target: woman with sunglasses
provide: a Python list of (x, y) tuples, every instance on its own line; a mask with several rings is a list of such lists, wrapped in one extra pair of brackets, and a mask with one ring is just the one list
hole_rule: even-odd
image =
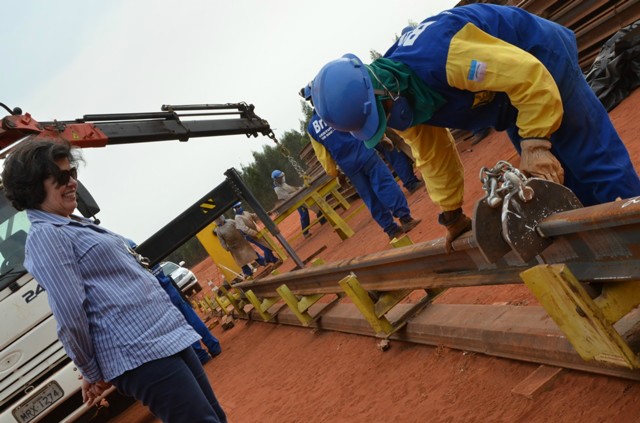
[(226, 417), (216, 398), (202, 366), (190, 345), (200, 338), (174, 306), (151, 272), (139, 262), (139, 255), (131, 253), (125, 238), (73, 214), (77, 206), (76, 191), (78, 187), (76, 165), (80, 158), (66, 141), (30, 139), (23, 142), (5, 159), (2, 181), (6, 196), (17, 210), (26, 210), (31, 225), (26, 244), (25, 267), (47, 291), (50, 307), (58, 323), (58, 336), (69, 356), (82, 374), (82, 392), (85, 403), (90, 406), (112, 384), (121, 392), (139, 400), (164, 422), (190, 421), (207, 422), (226, 422)]

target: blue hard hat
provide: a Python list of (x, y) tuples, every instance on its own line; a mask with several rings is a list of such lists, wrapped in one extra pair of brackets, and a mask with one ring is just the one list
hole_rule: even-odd
[(277, 170), (273, 170), (273, 172), (271, 174), (272, 179), (278, 178), (284, 175), (284, 172), (280, 170), (276, 169)]
[(312, 84), (310, 81), (308, 84), (303, 87), (300, 91), (299, 95), (307, 101), (310, 101), (312, 97), (312, 93), (311, 88)]
[(243, 202), (239, 201), (232, 205), (233, 208), (237, 208), (242, 206), (242, 203)]
[(401, 35), (403, 35), (416, 29), (416, 27), (412, 25), (411, 25), (404, 27), (401, 32)]
[(345, 132), (349, 132), (358, 139), (366, 142), (367, 146), (373, 146), (381, 139), (386, 127), (386, 118), (382, 106), (376, 99), (372, 82), (367, 68), (359, 58), (352, 54), (346, 54), (341, 58), (327, 63), (319, 72), (312, 82), (312, 95), (317, 113), (325, 122), (335, 129)]

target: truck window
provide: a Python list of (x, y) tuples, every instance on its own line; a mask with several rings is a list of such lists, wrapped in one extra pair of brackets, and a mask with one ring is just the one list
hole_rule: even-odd
[(23, 264), (25, 252), (25, 244), (28, 231), (30, 227), (30, 223), (24, 211), (19, 212), (14, 209), (3, 196), (0, 196), (0, 236), (0, 292), (8, 287), (26, 272)]

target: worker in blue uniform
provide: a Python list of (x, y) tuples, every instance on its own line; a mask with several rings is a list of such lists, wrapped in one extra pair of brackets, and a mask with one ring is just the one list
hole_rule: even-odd
[(584, 205), (592, 205), (640, 195), (640, 181), (624, 145), (614, 128), (604, 108), (584, 79), (578, 63), (575, 36), (570, 30), (519, 8), (486, 4), (472, 4), (451, 9), (426, 19), (416, 27), (405, 31), (383, 57), (366, 66), (356, 56), (348, 54), (325, 65), (314, 79), (312, 95), (317, 112), (328, 124), (339, 130), (348, 131), (371, 147), (378, 143), (387, 126), (396, 129), (411, 147), (417, 166), (421, 171), (432, 199), (442, 210), (438, 220), (448, 228), (448, 243), (471, 226), (461, 209), (463, 197), (463, 174), (461, 162), (447, 127), (475, 131), (488, 127), (506, 131), (521, 157), (520, 169), (529, 175), (563, 183), (574, 192)]
[[(201, 337), (209, 352), (205, 351), (198, 340), (191, 345), (202, 364), (208, 362), (211, 358), (220, 354), (222, 350), (218, 339), (214, 337), (204, 323), (187, 302), (183, 298), (175, 284), (169, 276), (165, 275), (160, 265), (156, 264), (151, 270), (161, 286), (169, 296), (170, 300), (174, 305), (183, 315), (187, 321)], [(137, 245), (133, 240), (127, 239), (127, 245), (131, 250), (135, 255), (135, 249)]]
[[(412, 217), (405, 197), (386, 165), (374, 150), (365, 148), (364, 144), (348, 133), (337, 131), (329, 126), (314, 112), (307, 128), (307, 132), (316, 156), (328, 175), (338, 177), (337, 165), (349, 179), (369, 210), (373, 218), (388, 236), (391, 240), (414, 228), (421, 221)], [(299, 92), (307, 100), (311, 100), (309, 84)], [(400, 226), (395, 222), (394, 217), (399, 218)]]
[(394, 146), (392, 142), (385, 144), (381, 142), (375, 146), (376, 150), (380, 153), (391, 166), (407, 191), (412, 194), (419, 190), (423, 183), (416, 176), (413, 169), (413, 162), (406, 154)]
[(151, 269), (154, 274), (162, 287), (167, 293), (171, 301), (183, 315), (188, 323), (192, 326), (201, 337), (204, 344), (207, 348), (208, 352), (203, 349), (199, 341), (196, 341), (192, 346), (202, 364), (221, 353), (221, 347), (217, 338), (213, 336), (207, 327), (193, 309), (182, 297), (169, 276), (165, 275), (160, 266), (158, 264)]

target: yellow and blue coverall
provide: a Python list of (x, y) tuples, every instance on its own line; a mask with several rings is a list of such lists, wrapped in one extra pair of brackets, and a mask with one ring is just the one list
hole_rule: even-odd
[(399, 228), (394, 220), (394, 216), (404, 222), (412, 220), (406, 198), (386, 165), (373, 149), (367, 149), (363, 142), (359, 141), (349, 133), (338, 131), (330, 127), (314, 112), (307, 129), (314, 151), (324, 169), (329, 175), (334, 177), (338, 176), (337, 165), (349, 179), (364, 202), (376, 222), (390, 236), (397, 233)]
[(418, 167), (429, 182), (427, 187), (432, 198), (444, 210), (452, 210), (462, 205), (463, 189), (461, 163), (446, 127), (474, 131), (487, 127), (506, 131), (518, 152), (523, 139), (549, 139), (552, 145), (552, 152), (564, 168), (566, 184), (586, 206), (640, 195), (640, 181), (624, 145), (614, 128), (605, 109), (586, 82), (578, 64), (575, 35), (568, 29), (518, 8), (485, 4), (473, 4), (452, 9), (425, 20), (414, 29), (404, 34), (386, 53), (384, 57), (404, 64), (411, 68), (426, 85), (444, 97), (446, 101), (426, 122), (419, 123), (400, 133), (411, 147)]

